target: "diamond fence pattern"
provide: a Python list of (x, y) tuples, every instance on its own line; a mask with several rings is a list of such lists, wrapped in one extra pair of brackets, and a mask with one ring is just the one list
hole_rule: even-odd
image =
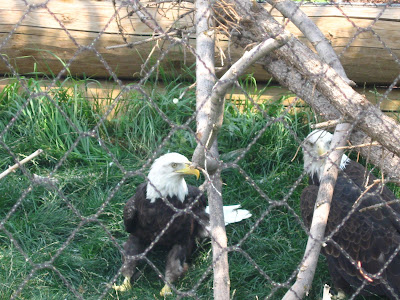
[[(44, 9), (59, 25), (63, 32), (76, 46), (76, 50), (45, 90), (36, 88), (14, 67), (10, 58), (4, 55), (0, 57), (20, 86), (24, 98), (12, 113), (4, 114), (5, 124), (1, 127), (0, 144), (12, 164), (19, 162), (22, 153), (15, 150), (19, 137), (14, 136), (30, 111), (45, 104), (53, 108), (40, 116), (53, 114), (64, 121), (65, 131), (59, 133), (61, 139), (68, 135), (69, 143), (67, 148), (56, 138), (51, 146), (58, 149), (58, 157), (52, 157), (44, 152), (46, 159), (38, 159), (35, 164), (19, 165), (19, 172), (1, 180), (4, 202), (0, 225), (0, 255), (10, 263), (2, 265), (6, 270), (2, 290), (7, 292), (3, 297), (14, 299), (34, 298), (121, 299), (132, 296), (131, 291), (122, 296), (111, 289), (111, 285), (120, 280), (122, 245), (126, 238), (122, 225), (122, 209), (126, 200), (133, 195), (135, 186), (146, 179), (147, 170), (156, 157), (170, 150), (179, 151), (176, 141), (188, 144), (194, 149), (196, 142), (195, 122), (198, 111), (185, 98), (193, 99), (193, 85), (180, 90), (174, 103), (171, 98), (167, 105), (147, 87), (150, 79), (160, 77), (159, 65), (167, 60), (172, 48), (180, 45), (186, 55), (198, 56), (190, 41), (195, 33), (195, 27), (185, 30), (165, 29), (147, 9), (147, 2), (133, 1), (114, 2), (115, 12), (94, 39), (86, 45), (79, 44), (64, 21), (48, 7), (52, 0), (38, 3), (24, 2), (26, 11), (1, 41), (0, 52), (18, 37), (17, 32), (35, 9)], [(238, 106), (228, 101), (225, 118), (225, 132), (219, 140), (223, 162), (220, 166), (223, 175), (237, 183), (224, 186), (223, 198), (229, 203), (230, 197), (243, 200), (241, 205), (253, 212), (252, 218), (228, 230), (233, 299), (254, 299), (249, 293), (268, 299), (279, 299), (293, 283), (300, 268), (308, 231), (299, 214), (299, 194), (305, 183), (305, 173), (299, 158), (291, 165), (290, 160), (282, 158), (294, 155), (295, 150), (307, 133), (310, 111), (305, 108), (298, 113), (298, 100), (283, 108), (279, 103), (267, 105), (254, 99), (244, 85), (235, 80), (231, 83), (246, 96), (245, 103)], [(69, 68), (82, 53), (88, 53), (102, 63), (114, 83), (121, 89), (121, 93), (110, 101), (104, 110), (88, 122), (72, 117), (68, 106), (64, 105), (58, 84), (68, 73)], [(98, 44), (110, 24), (118, 22), (122, 40), (134, 49), (140, 45), (130, 42), (130, 33), (136, 29), (121, 26), (121, 19), (134, 14), (154, 31), (155, 36), (145, 41), (157, 43), (153, 50), (161, 49), (159, 56), (145, 58), (140, 80), (132, 84), (125, 84), (99, 51)], [(112, 136), (105, 134), (104, 128), (119, 114), (115, 112), (126, 102), (127, 95), (144, 104), (137, 116), (143, 115), (142, 127), (145, 135), (146, 118), (156, 117), (165, 129), (163, 135), (157, 137), (156, 146), (137, 145), (136, 151), (140, 153), (141, 161), (135, 163), (122, 155), (116, 146), (122, 140), (114, 141)], [(212, 266), (208, 244), (202, 244), (194, 255), (189, 276), (173, 284), (173, 290), (178, 298), (211, 299)], [(145, 289), (151, 287), (157, 290), (165, 279), (163, 273), (165, 254), (155, 251), (156, 255), (150, 253), (163, 231), (138, 258), (146, 263), (141, 268), (141, 277), (134, 286), (134, 299), (144, 299), (150, 295)], [(343, 48), (340, 57), (355, 42), (360, 34), (370, 31), (400, 68), (400, 59), (374, 29), (374, 25), (392, 3), (380, 6), (381, 12), (368, 27), (359, 27), (347, 16), (348, 20), (358, 31)], [(54, 223), (50, 232), (42, 226), (47, 221), (30, 215), (31, 210), (40, 211), (45, 216), (51, 206), (54, 210), (53, 215), (64, 216), (64, 224)], [(108, 158), (89, 163), (78, 158), (83, 148)], [(380, 106), (400, 80), (400, 72), (376, 104)], [(216, 29), (230, 36), (229, 24), (218, 18)], [(350, 298), (356, 298), (368, 281), (368, 277), (381, 278), (382, 270), (375, 274), (368, 274), (363, 284)], [(223, 137), (238, 145), (236, 149), (225, 153)], [(286, 145), (269, 132), (281, 132), (292, 145)], [(182, 213), (192, 213), (174, 208), (176, 214), (165, 229)], [(336, 230), (351, 218), (357, 206), (352, 209)], [(291, 256), (292, 260), (282, 264), (279, 271), (276, 262)], [(267, 162), (258, 160), (267, 152), (273, 153)], [(334, 243), (353, 264), (358, 265), (339, 245)], [(168, 12), (160, 1), (158, 14), (162, 15)], [(400, 250), (400, 244), (383, 268), (391, 262)], [(330, 80), (325, 73), (308, 75)], [(249, 115), (257, 115), (247, 123), (239, 123)], [(187, 3), (176, 2), (174, 8), (187, 7)], [(177, 119), (175, 110), (182, 110), (184, 116)], [(86, 174), (79, 171), (85, 165), (90, 170)], [(47, 206), (47, 201), (54, 201), (57, 205)], [(230, 5), (219, 0), (222, 8)], [(259, 167), (252, 166), (252, 161), (260, 163)], [(326, 273), (326, 267), (322, 266), (318, 270)], [(346, 15), (338, 4), (337, 11)], [(22, 220), (25, 226), (15, 225)], [(193, 16), (193, 10), (184, 14)], [(149, 106), (151, 115), (144, 110)], [(362, 119), (362, 114), (352, 127)], [(245, 144), (240, 141), (246, 135)], [(273, 185), (281, 186), (277, 191)], [(250, 203), (249, 198), (258, 199)], [(15, 183), (15, 189), (8, 189)], [(333, 236), (333, 231), (326, 240)]]

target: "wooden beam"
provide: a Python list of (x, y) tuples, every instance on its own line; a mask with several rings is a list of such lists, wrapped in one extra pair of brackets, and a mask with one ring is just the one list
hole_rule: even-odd
[[(141, 44), (130, 48), (109, 49), (105, 47), (119, 45), (124, 43), (119, 33), (112, 1), (82, 0), (52, 0), (47, 5), (48, 9), (39, 7), (29, 10), (22, 0), (0, 1), (0, 37), (1, 41), (9, 40), (0, 48), (0, 52), (12, 66), (11, 70), (4, 61), (0, 61), (0, 74), (16, 72), (22, 74), (37, 72), (49, 75), (58, 74), (75, 54), (75, 58), (68, 66), (67, 75), (96, 78), (107, 78), (111, 76), (108, 67), (121, 79), (141, 78), (141, 69), (150, 52), (152, 62), (156, 61), (161, 53), (169, 46), (169, 42), (161, 41)], [(331, 42), (333, 47), (340, 57), (349, 78), (358, 83), (368, 83), (391, 84), (400, 72), (400, 66), (396, 58), (400, 58), (400, 43), (397, 37), (400, 30), (400, 6), (387, 7), (376, 23), (375, 19), (383, 10), (382, 6), (374, 7), (341, 5), (340, 9), (331, 5), (303, 5), (302, 8), (316, 23)], [(192, 28), (193, 20), (191, 13), (177, 22), (178, 15), (189, 12), (192, 8), (191, 3), (181, 4), (179, 9), (169, 3), (164, 3), (161, 9), (157, 9), (154, 2), (140, 1), (165, 31), (170, 28), (183, 29)], [(180, 45), (173, 46), (161, 65), (167, 74), (177, 76), (183, 66), (189, 67), (194, 64), (195, 58), (188, 49)], [(129, 16), (126, 7), (119, 9), (119, 16), (124, 17), (121, 21), (129, 42), (138, 42), (153, 36), (153, 31), (140, 21), (136, 14)], [(255, 65), (248, 72), (253, 74), (258, 81), (267, 81), (270, 77), (259, 65)], [(217, 46), (227, 54), (228, 42), (224, 36), (219, 36)], [(231, 55), (235, 61), (243, 54), (243, 49), (231, 46)], [(89, 50), (78, 52), (79, 46), (87, 46), (92, 44), (100, 56)], [(287, 28), (304, 41), (301, 34), (289, 21)], [(272, 9), (272, 13), (279, 21), (286, 22), (280, 14)], [(216, 58), (217, 66), (223, 67), (221, 58), (219, 54)], [(188, 40), (191, 46), (195, 45), (193, 36)], [(33, 1), (38, 4), (44, 1)], [(144, 69), (145, 74), (150, 66)], [(360, 33), (360, 29), (368, 29)]]

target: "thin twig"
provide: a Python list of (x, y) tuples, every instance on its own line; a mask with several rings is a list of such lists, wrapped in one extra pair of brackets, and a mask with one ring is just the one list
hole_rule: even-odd
[(311, 124), (310, 127), (312, 129), (316, 129), (332, 127), (336, 126), (338, 124), (343, 122), (343, 120), (341, 119), (337, 119), (335, 120), (331, 120), (324, 122), (323, 122), (316, 124)]
[(39, 149), (27, 157), (10, 167), (5, 171), (0, 174), (0, 179), (4, 178), (6, 176), (10, 173), (14, 171), (27, 162), (31, 160), (43, 152), (43, 150), (41, 149)]
[(386, 201), (386, 202), (369, 206), (364, 208), (360, 209), (360, 212), (364, 212), (368, 210), (376, 210), (378, 208), (391, 205), (392, 204), (400, 203), (400, 199), (396, 199), (394, 200)]
[(359, 148), (373, 146), (382, 146), (377, 142), (370, 142), (372, 143), (368, 143), (356, 145), (347, 146), (337, 147), (336, 150), (349, 149)]
[(179, 33), (179, 31), (175, 30), (176, 31), (169, 32), (151, 37), (137, 42), (132, 42), (130, 43), (117, 45), (105, 47), (107, 48), (104, 48), (108, 50), (113, 49), (122, 48), (126, 47), (130, 47), (153, 41), (155, 41), (159, 39), (161, 39), (167, 36), (171, 36), (175, 35)]

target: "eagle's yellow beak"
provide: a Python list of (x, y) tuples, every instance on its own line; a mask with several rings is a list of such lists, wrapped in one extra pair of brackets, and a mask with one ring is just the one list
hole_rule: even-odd
[(195, 167), (190, 164), (192, 163), (186, 163), (184, 168), (180, 169), (181, 170), (176, 170), (175, 172), (187, 175), (195, 175), (197, 180), (198, 179), (199, 179), (200, 174), (199, 170), (195, 168)]
[(317, 152), (319, 156), (327, 155), (325, 154), (327, 153), (329, 149), (328, 150), (324, 142), (320, 141), (319, 140), (316, 144)]

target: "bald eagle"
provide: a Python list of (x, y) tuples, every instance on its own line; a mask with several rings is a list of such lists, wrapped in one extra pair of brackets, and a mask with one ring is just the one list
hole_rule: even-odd
[[(132, 256), (141, 254), (152, 244), (169, 249), (166, 265), (165, 276), (166, 284), (160, 292), (161, 297), (171, 293), (171, 288), (167, 283), (171, 283), (185, 273), (188, 268), (187, 261), (194, 249), (196, 240), (209, 236), (209, 217), (206, 197), (197, 187), (186, 184), (184, 175), (194, 175), (198, 178), (200, 174), (198, 169), (194, 168), (189, 160), (183, 155), (176, 153), (168, 153), (155, 160), (150, 169), (147, 182), (141, 184), (137, 187), (135, 195), (129, 199), (124, 208), (123, 216), (125, 228), (130, 235), (124, 246), (124, 261), (121, 271), (125, 279), (121, 286), (113, 285), (114, 290), (124, 291), (130, 288), (137, 275), (136, 265), (139, 259)], [(240, 205), (224, 206), (225, 223), (237, 222), (252, 215), (246, 210), (238, 209)]]
[[(396, 199), (394, 194), (387, 188), (374, 186), (367, 191), (367, 187), (372, 184), (376, 177), (360, 164), (343, 155), (340, 165), (340, 169), (334, 190), (331, 207), (326, 229), (325, 236), (332, 234), (340, 224), (339, 229), (326, 244), (322, 249), (322, 254), (326, 257), (331, 278), (336, 289), (341, 292), (349, 294), (353, 293), (364, 283), (361, 293), (366, 295), (371, 294), (386, 296), (391, 299), (400, 299), (400, 256), (398, 252), (400, 245), (400, 205), (396, 203), (387, 204), (375, 209), (369, 208), (373, 205), (380, 204)], [(325, 162), (324, 154), (329, 150), (332, 134), (322, 130), (315, 130), (309, 134), (302, 144), (304, 160), (304, 168), (310, 177), (308, 186), (301, 193), (301, 214), (305, 225), (309, 228), (311, 224), (315, 203)], [(352, 215), (341, 225), (345, 217), (349, 214), (353, 206), (357, 207)]]

